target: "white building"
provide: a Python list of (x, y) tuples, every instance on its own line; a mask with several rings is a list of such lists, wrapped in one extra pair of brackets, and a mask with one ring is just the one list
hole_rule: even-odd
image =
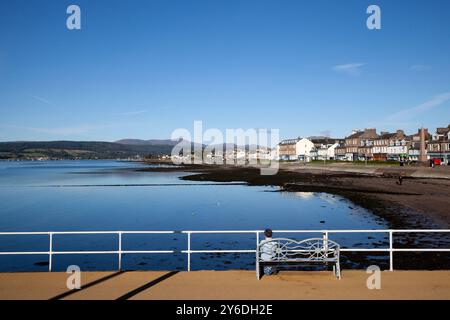
[(297, 147), (296, 145), (298, 158), (301, 161), (308, 161), (308, 163), (311, 159), (311, 155), (315, 148), (314, 143), (308, 139), (304, 138), (303, 138), (297, 142)]
[(397, 130), (397, 131), (389, 140), (389, 144), (387, 147), (387, 159), (390, 160), (394, 160), (399, 161), (403, 156), (404, 158), (408, 157), (408, 153), (407, 138), (403, 131), (401, 130)]
[(317, 159), (320, 160), (333, 160), (336, 158), (335, 149), (340, 145), (337, 143), (335, 143), (331, 145), (325, 145), (317, 149)]
[(309, 162), (311, 160), (312, 154), (315, 150), (314, 143), (309, 140), (309, 139), (303, 138), (284, 140), (280, 142), (278, 150), (279, 150), (279, 156), (280, 160), (296, 160), (305, 161)]

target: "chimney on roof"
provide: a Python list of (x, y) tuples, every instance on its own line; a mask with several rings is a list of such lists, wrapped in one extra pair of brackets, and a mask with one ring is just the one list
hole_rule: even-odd
[(376, 129), (374, 128), (366, 128), (364, 131), (365, 136), (368, 137), (375, 137), (377, 136)]
[(426, 141), (429, 135), (428, 129), (427, 128), (422, 128), (422, 129), (418, 129), (418, 134), (420, 137), (421, 131), (423, 129), (425, 134), (425, 139)]

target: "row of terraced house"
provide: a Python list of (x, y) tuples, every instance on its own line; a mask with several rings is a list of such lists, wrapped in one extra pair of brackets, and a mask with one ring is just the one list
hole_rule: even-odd
[[(313, 160), (372, 161), (419, 161), (420, 153), (421, 137), (420, 128), (416, 134), (407, 135), (402, 129), (395, 132), (383, 132), (377, 133), (377, 129), (366, 129), (364, 130), (355, 130), (348, 136), (343, 139), (334, 139), (326, 137), (315, 137), (291, 139), (281, 141), (277, 148), (277, 157), (281, 160), (298, 160), (307, 162)], [(428, 129), (424, 129), (424, 135), (425, 155), (427, 159), (438, 158), (444, 163), (448, 164), (450, 159), (450, 125), (447, 127), (437, 128), (434, 134), (429, 134)]]

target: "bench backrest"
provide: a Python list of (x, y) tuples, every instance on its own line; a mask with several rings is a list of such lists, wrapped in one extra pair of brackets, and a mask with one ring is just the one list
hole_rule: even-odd
[(334, 241), (322, 238), (311, 238), (298, 241), (293, 239), (283, 238), (274, 238), (272, 239), (262, 241), (257, 247), (258, 258), (261, 259), (261, 254), (267, 255), (271, 256), (269, 261), (293, 261), (301, 259), (313, 261), (326, 261), (339, 259), (340, 246)]

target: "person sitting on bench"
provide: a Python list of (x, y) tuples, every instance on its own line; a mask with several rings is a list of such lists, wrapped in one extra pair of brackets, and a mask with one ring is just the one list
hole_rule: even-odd
[[(261, 255), (261, 260), (266, 261), (272, 261), (275, 255), (275, 251), (277, 246), (275, 242), (269, 242), (262, 244), (262, 245), (260, 249)], [(269, 276), (275, 273), (276, 273), (276, 268), (273, 266), (264, 266), (264, 274)], [(266, 229), (264, 232), (265, 238), (261, 243), (272, 240), (272, 235), (273, 233), (271, 229)]]

